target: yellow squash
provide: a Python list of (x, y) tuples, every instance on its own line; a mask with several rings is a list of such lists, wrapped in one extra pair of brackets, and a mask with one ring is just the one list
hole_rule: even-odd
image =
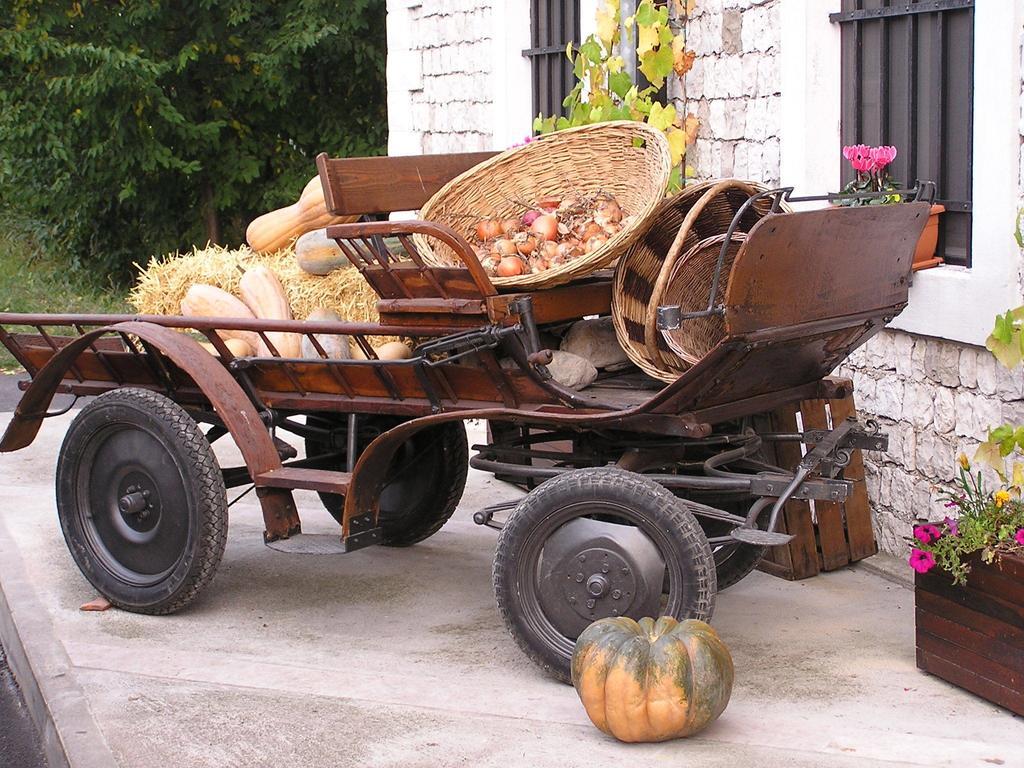
[[(261, 265), (247, 269), (239, 281), (239, 291), (243, 301), (250, 308), (257, 318), (272, 320), (292, 320), (292, 315), (286, 294), (276, 274), (267, 267)], [(267, 332), (266, 335), (280, 357), (291, 358), (300, 358), (302, 334), (289, 332)], [(268, 356), (272, 354), (261, 338), (256, 347), (258, 356)]]
[(357, 217), (351, 216), (334, 216), (327, 211), (321, 183), (319, 177), (313, 177), (304, 187), (297, 202), (289, 206), (269, 212), (258, 217), (249, 224), (246, 233), (246, 239), (252, 250), (263, 253), (271, 253), (286, 247), (296, 238), (312, 230), (325, 228), (330, 225), (355, 221)]
[[(252, 319), (256, 316), (247, 305), (231, 294), (215, 286), (204, 284), (194, 284), (188, 290), (180, 303), (182, 316), (190, 317), (229, 318), (240, 319)], [(258, 334), (251, 331), (231, 330), (219, 330), (219, 334), (226, 339), (239, 339), (247, 343), (254, 350), (259, 342)]]

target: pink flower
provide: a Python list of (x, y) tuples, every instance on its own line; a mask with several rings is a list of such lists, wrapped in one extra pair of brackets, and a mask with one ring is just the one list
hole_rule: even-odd
[(873, 170), (882, 170), (893, 162), (897, 154), (897, 150), (895, 146), (879, 146), (870, 149), (869, 152), (873, 165)]
[(1020, 528), (1016, 533), (1014, 537), (1015, 542), (1020, 545), (1024, 547), (1024, 528)]
[(845, 146), (842, 151), (844, 156), (851, 164), (854, 169), (859, 172), (870, 172), (873, 168), (873, 161), (871, 155), (871, 148), (863, 144)]
[(913, 534), (915, 538), (923, 544), (930, 544), (937, 540), (941, 537), (941, 533), (935, 525), (925, 524), (914, 528)]
[(951, 518), (947, 516), (944, 520), (944, 522), (948, 530), (950, 536), (955, 537), (959, 537), (958, 522), (956, 519)]
[(918, 573), (923, 574), (929, 571), (935, 564), (935, 559), (932, 553), (915, 548), (913, 549), (908, 562), (913, 569)]

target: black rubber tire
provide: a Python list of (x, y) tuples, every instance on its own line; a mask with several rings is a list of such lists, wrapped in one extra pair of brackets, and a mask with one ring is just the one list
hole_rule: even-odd
[(769, 547), (746, 544), (737, 544), (725, 557), (716, 561), (716, 571), (718, 583), (718, 590), (721, 591), (737, 583), (753, 572), (766, 553)]
[[(394, 547), (410, 546), (428, 538), (440, 530), (453, 514), (463, 495), (468, 473), (468, 443), (465, 428), (461, 421), (453, 421), (427, 428), (413, 435), (399, 451), (382, 491), (379, 521), (382, 531), (382, 545)], [(320, 493), (320, 498), (327, 511), (340, 523), (343, 518), (344, 498), (337, 495)], [(378, 434), (401, 423), (393, 418), (360, 416), (360, 422)], [(306, 439), (307, 456), (314, 456), (326, 450), (316, 440)], [(361, 430), (357, 448), (361, 452), (370, 441)], [(340, 421), (335, 419), (332, 424), (340, 433), (346, 431), (344, 418)], [(399, 482), (403, 477), (413, 483), (413, 488), (406, 488)], [(311, 417), (325, 424), (332, 423), (321, 416)], [(346, 469), (344, 455), (339, 470)]]
[[(212, 450), (197, 424), (179, 405), (159, 394), (143, 389), (123, 388), (103, 394), (87, 405), (72, 422), (61, 447), (56, 471), (56, 497), (58, 514), (68, 549), (86, 579), (113, 605), (132, 612), (150, 614), (170, 614), (189, 605), (212, 580), (224, 552), (228, 526), (226, 493), (222, 475)], [(152, 538), (142, 543), (116, 507), (116, 488), (110, 487), (110, 502), (103, 498), (105, 485), (89, 486), (98, 466), (100, 473), (110, 471), (111, 458), (123, 457), (125, 463), (115, 471), (142, 477), (148, 470), (138, 457), (125, 449), (133, 442), (146, 444), (158, 457), (163, 479), (175, 485), (174, 503), (158, 504), (151, 524)], [(158, 574), (132, 570), (129, 560), (145, 561), (170, 538), (170, 565)]]
[(493, 568), (493, 582), (497, 605), (510, 634), (526, 655), (547, 673), (563, 682), (570, 683), (572, 651), (576, 638), (562, 636), (542, 614), (539, 605), (526, 605), (534, 591), (528, 580), (532, 572), (535, 577), (537, 562), (529, 562), (531, 549), (536, 547), (536, 536), (544, 539), (577, 514), (559, 521), (560, 511), (584, 501), (607, 502), (629, 510), (634, 522), (654, 541), (666, 563), (669, 582), (680, 585), (680, 593), (670, 596), (666, 612), (678, 619), (692, 618), (706, 620), (712, 616), (717, 588), (713, 554), (700, 525), (684, 502), (656, 483), (639, 474), (611, 467), (575, 470), (548, 480), (525, 497), (512, 513), (499, 534)]

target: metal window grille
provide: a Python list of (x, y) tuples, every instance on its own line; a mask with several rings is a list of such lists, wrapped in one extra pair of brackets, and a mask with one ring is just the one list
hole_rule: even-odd
[[(900, 150), (891, 172), (898, 181), (931, 180), (937, 183), (937, 200), (947, 208), (940, 220), (939, 254), (948, 264), (971, 265), (974, 9), (974, 0), (843, 0), (840, 12), (829, 15), (832, 22), (841, 24), (841, 134), (843, 144), (892, 144)], [(853, 179), (853, 170), (843, 161), (843, 182)]]
[(531, 47), (522, 53), (531, 60), (533, 103), (533, 115), (566, 114), (562, 103), (574, 86), (574, 77), (571, 63), (565, 54), (568, 43), (578, 44), (580, 37), (580, 0), (531, 0)]

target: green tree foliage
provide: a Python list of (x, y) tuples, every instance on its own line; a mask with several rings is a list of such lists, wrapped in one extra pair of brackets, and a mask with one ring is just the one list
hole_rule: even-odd
[(315, 169), (312, 159), (319, 150), (342, 156), (378, 154), (386, 144), (384, 0), (98, 0), (6, 0), (0, 8), (0, 206), (40, 223), (45, 233), (78, 263), (124, 277), (133, 261), (209, 240), (241, 243), (246, 223), (261, 212), (293, 202)]

